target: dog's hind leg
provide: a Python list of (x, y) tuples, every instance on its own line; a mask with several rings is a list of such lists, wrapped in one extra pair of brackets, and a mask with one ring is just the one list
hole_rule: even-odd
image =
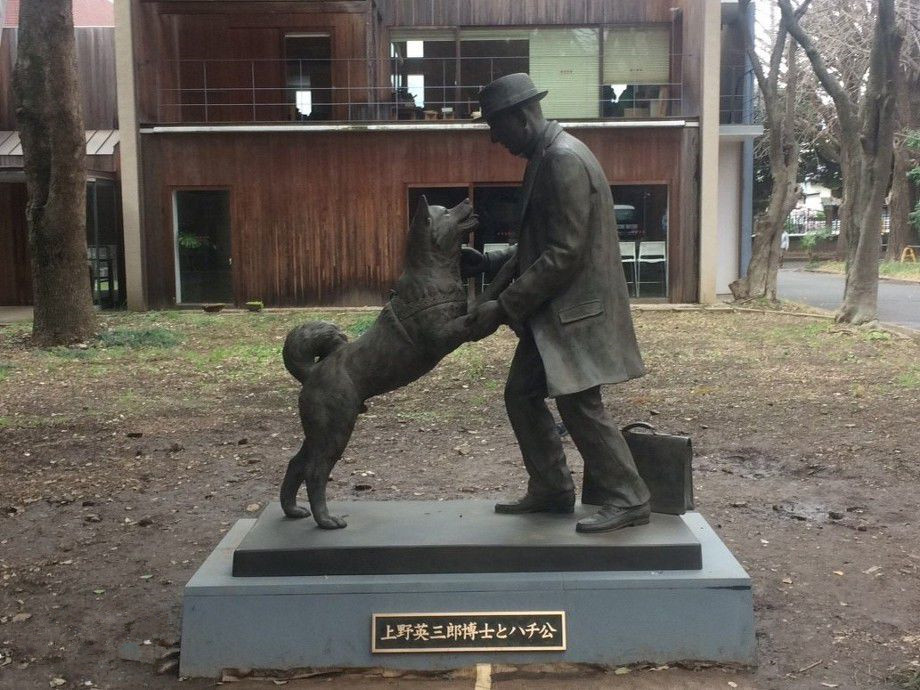
[(290, 518), (302, 518), (310, 516), (311, 512), (307, 508), (297, 505), (296, 496), (299, 488), (305, 477), (305, 464), (307, 460), (307, 441), (304, 441), (300, 449), (290, 461), (280, 491), (280, 499), (282, 508), (285, 515)]
[(357, 404), (349, 411), (340, 408), (340, 419), (345, 423), (338, 429), (328, 429), (322, 443), (310, 448), (304, 479), (314, 519), (319, 527), (326, 529), (335, 529), (347, 527), (346, 521), (340, 517), (330, 515), (326, 499), (326, 486), (332, 469), (343, 453), (353, 431), (359, 409)]

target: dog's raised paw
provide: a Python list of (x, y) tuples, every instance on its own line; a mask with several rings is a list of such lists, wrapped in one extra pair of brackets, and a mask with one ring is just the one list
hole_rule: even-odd
[(347, 526), (347, 522), (342, 518), (334, 516), (327, 516), (323, 518), (317, 517), (316, 520), (318, 526), (323, 529), (339, 529)]
[(292, 507), (287, 507), (283, 509), (286, 517), (294, 519), (298, 519), (308, 517), (311, 515), (311, 511), (309, 509), (299, 506), (294, 506)]

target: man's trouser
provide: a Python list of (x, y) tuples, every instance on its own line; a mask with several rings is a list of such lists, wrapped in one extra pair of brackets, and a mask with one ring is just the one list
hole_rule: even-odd
[[(532, 335), (528, 330), (521, 338), (514, 355), (505, 389), (506, 409), (518, 442), (529, 477), (528, 494), (539, 497), (574, 492), (574, 486), (555, 421), (546, 404), (547, 388), (545, 368)], [(567, 429), (584, 460), (586, 481), (584, 497), (597, 504), (631, 507), (643, 504), (649, 500), (649, 492), (638, 473), (629, 449), (621, 433), (608, 417), (602, 403), (600, 387), (596, 386), (580, 392), (556, 397), (557, 408)]]

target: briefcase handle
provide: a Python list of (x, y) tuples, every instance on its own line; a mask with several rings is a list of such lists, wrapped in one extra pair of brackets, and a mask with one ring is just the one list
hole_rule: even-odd
[(635, 428), (641, 428), (649, 430), (653, 432), (657, 432), (656, 427), (646, 422), (634, 422), (623, 426), (620, 433), (625, 433)]

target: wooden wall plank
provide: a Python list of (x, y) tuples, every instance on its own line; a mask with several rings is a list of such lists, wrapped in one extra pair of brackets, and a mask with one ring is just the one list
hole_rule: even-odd
[[(337, 87), (333, 97), (333, 118), (342, 120), (358, 116), (359, 104), (349, 111), (348, 100), (359, 103), (372, 97), (366, 92), (369, 76), (378, 76), (367, 68), (367, 13), (353, 11), (354, 2), (341, 4), (348, 11), (320, 12), (307, 3), (288, 3), (282, 6), (288, 11), (269, 12), (265, 2), (224, 4), (163, 2), (141, 4), (143, 36), (138, 45), (138, 89), (142, 122), (225, 122), (282, 121), (291, 119), (293, 110), (285, 105), (283, 35), (289, 32), (325, 32), (332, 36), (333, 84)], [(331, 7), (340, 7), (334, 3), (323, 3)], [(253, 113), (253, 98), (258, 106)]]
[(17, 306), (30, 305), (33, 301), (31, 272), (26, 215), (27, 192), (25, 183), (0, 183), (0, 261), (0, 305)]
[[(176, 188), (217, 187), (230, 189), (236, 301), (259, 299), (270, 305), (380, 304), (401, 272), (409, 212), (406, 199), (408, 185), (433, 186), (474, 183), (520, 183), (524, 162), (490, 143), (487, 131), (440, 132), (315, 132), (142, 135), (142, 159), (144, 163), (148, 293), (151, 306), (164, 307), (174, 303), (172, 191)], [(696, 226), (677, 210), (678, 199), (691, 194), (691, 185), (680, 185), (681, 130), (573, 130), (599, 157), (612, 184), (658, 183), (671, 185), (671, 257), (691, 255)], [(681, 269), (671, 281), (692, 281), (696, 269)], [(675, 286), (676, 294), (685, 295), (689, 289)]]
[(694, 303), (698, 301), (699, 291), (699, 217), (700, 137), (698, 128), (685, 128), (681, 134), (680, 172), (676, 193), (671, 195), (677, 204), (672, 219), (675, 215), (683, 230), (678, 238), (670, 238), (669, 247), (669, 264), (671, 268), (670, 278), (672, 290), (671, 301), (681, 303)]
[(389, 26), (490, 26), (513, 25), (584, 25), (624, 23), (671, 22), (673, 7), (681, 6), (680, 0), (392, 0), (381, 4), (385, 24)]
[[(117, 129), (117, 114), (114, 45), (114, 29), (110, 27), (77, 27), (75, 31), (79, 78), (86, 129)], [(3, 39), (0, 43), (0, 130), (16, 129), (15, 100), (13, 93), (13, 78), (18, 40), (18, 28), (2, 29)]]

